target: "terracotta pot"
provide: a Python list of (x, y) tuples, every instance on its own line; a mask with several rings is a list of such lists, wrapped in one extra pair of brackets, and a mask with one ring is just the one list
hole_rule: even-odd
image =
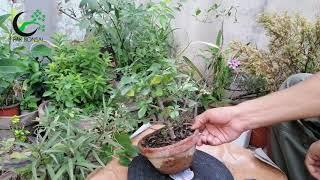
[(140, 140), (138, 144), (138, 148), (141, 154), (147, 158), (153, 165), (159, 171), (164, 174), (175, 174), (184, 170), (190, 167), (193, 159), (193, 155), (196, 149), (196, 145), (199, 132), (197, 131), (191, 136), (175, 144), (163, 147), (157, 148), (147, 148), (142, 146), (145, 140), (145, 139), (158, 132), (159, 130), (147, 136)]
[(13, 104), (15, 105), (7, 106), (0, 107), (0, 116), (10, 116), (19, 115), (20, 113), (20, 104)]
[(250, 141), (250, 145), (261, 148), (263, 148), (267, 147), (268, 143), (268, 135), (269, 137), (268, 127), (263, 127), (261, 128), (260, 128), (252, 130), (251, 138)]

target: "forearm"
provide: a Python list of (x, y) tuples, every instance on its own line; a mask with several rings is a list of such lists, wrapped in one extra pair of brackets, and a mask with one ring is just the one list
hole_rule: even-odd
[(245, 130), (266, 126), (277, 123), (293, 120), (304, 118), (320, 116), (320, 72), (307, 80), (296, 85), (292, 87), (269, 95), (253, 100), (242, 103), (233, 107), (236, 112), (235, 119), (240, 122)]

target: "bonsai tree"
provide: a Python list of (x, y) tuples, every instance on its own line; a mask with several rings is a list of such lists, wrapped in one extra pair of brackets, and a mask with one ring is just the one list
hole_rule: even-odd
[(119, 93), (127, 98), (132, 102), (136, 103), (138, 109), (138, 118), (145, 118), (154, 115), (157, 123), (164, 123), (168, 127), (170, 138), (174, 140), (176, 137), (173, 130), (173, 124), (176, 124), (182, 120), (179, 116), (181, 113), (191, 109), (197, 109), (196, 99), (193, 99), (198, 89), (194, 81), (191, 80), (190, 76), (183, 74), (177, 70), (177, 65), (174, 60), (164, 59), (161, 62), (152, 64), (150, 68), (144, 72), (136, 74), (131, 74), (122, 78), (119, 84)]

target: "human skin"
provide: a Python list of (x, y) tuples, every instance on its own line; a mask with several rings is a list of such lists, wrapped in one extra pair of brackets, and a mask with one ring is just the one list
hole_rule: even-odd
[[(198, 145), (206, 144), (211, 145), (218, 145), (230, 142), (234, 140), (240, 136), (242, 132), (249, 130), (289, 121), (320, 116), (320, 73), (314, 75), (309, 79), (287, 89), (279, 91), (257, 99), (248, 101), (235, 106), (226, 107), (211, 109), (196, 117), (193, 125), (193, 129), (199, 129), (201, 133), (198, 143)], [(312, 169), (314, 173), (311, 172), (314, 177), (320, 179), (320, 147), (319, 143), (310, 148), (307, 156), (306, 163), (309, 170)], [(309, 156), (312, 159), (308, 159)]]

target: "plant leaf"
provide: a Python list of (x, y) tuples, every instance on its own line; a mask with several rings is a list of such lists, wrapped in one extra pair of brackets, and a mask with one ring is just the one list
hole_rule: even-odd
[(53, 94), (53, 92), (51, 91), (47, 91), (42, 95), (45, 97), (47, 97)]
[(11, 14), (3, 14), (5, 15), (1, 15), (0, 18), (0, 25), (4, 25), (2, 24), (9, 18)]
[(147, 107), (145, 106), (143, 106), (138, 112), (138, 118), (140, 118), (144, 117), (147, 111)]
[(41, 44), (34, 46), (31, 50), (31, 55), (34, 57), (38, 57), (51, 56), (52, 52), (51, 48), (47, 47), (46, 45)]
[(151, 80), (150, 85), (156, 85), (161, 83), (162, 77), (159, 75), (155, 75)]
[(68, 168), (68, 164), (63, 164), (55, 175), (52, 179), (53, 180), (59, 180), (62, 176), (67, 170)]
[(185, 56), (183, 56), (184, 61), (189, 65), (191, 69), (197, 73), (201, 79), (205, 81), (205, 79), (203, 75), (196, 65), (188, 58)]
[(127, 157), (123, 156), (119, 158), (119, 163), (124, 166), (129, 166), (131, 162), (131, 160)]
[(0, 74), (2, 73), (6, 73), (10, 74), (17, 73), (25, 72), (27, 70), (28, 66), (24, 63), (22, 61), (9, 59), (0, 59)]
[(222, 47), (223, 39), (223, 34), (222, 30), (219, 30), (216, 40), (216, 45), (220, 47), (221, 48)]
[(54, 169), (53, 168), (51, 164), (46, 164), (46, 168), (49, 174), (50, 179), (53, 179), (55, 175)]
[(201, 12), (202, 11), (198, 8), (196, 11), (196, 16), (198, 16)]
[(126, 148), (130, 148), (132, 147), (131, 140), (129, 135), (124, 133), (116, 133), (114, 136), (115, 140), (123, 147)]
[(70, 179), (70, 180), (74, 180), (74, 171), (73, 173), (74, 166), (73, 159), (70, 159), (69, 157), (68, 162), (68, 171)]

